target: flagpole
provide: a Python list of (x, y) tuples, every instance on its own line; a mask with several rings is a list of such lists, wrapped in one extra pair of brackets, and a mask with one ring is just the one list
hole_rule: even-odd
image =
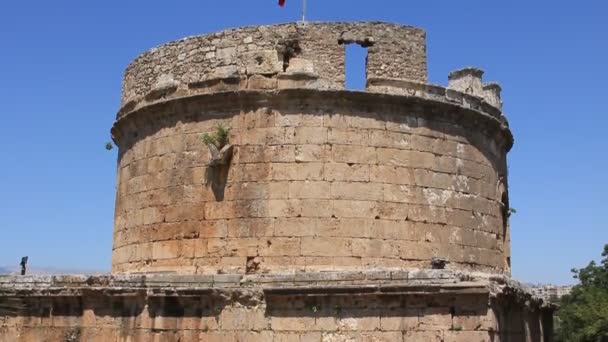
[(303, 0), (302, 7), (302, 22), (305, 22), (306, 21), (305, 17), (306, 19), (306, 0)]

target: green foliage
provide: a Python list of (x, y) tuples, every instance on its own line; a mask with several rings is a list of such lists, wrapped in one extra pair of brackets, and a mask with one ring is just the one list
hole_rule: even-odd
[(215, 145), (215, 139), (212, 135), (208, 133), (204, 133), (201, 137), (202, 140), (205, 145), (209, 145), (211, 144)]
[(606, 245), (602, 254), (603, 259), (599, 266), (592, 260), (587, 267), (580, 269), (573, 269), (574, 278), (579, 280), (579, 284), (575, 286), (570, 294), (562, 298), (556, 321), (556, 341), (568, 342), (572, 341), (589, 342), (608, 342), (608, 245)]
[(213, 134), (205, 133), (200, 137), (205, 145), (210, 145), (210, 144), (214, 145), (219, 149), (223, 148), (228, 143), (229, 139), (230, 129), (220, 123), (216, 126), (216, 130)]
[(514, 214), (518, 212), (517, 211), (515, 208), (510, 207), (507, 212), (507, 216), (509, 217)]
[(106, 150), (110, 151), (111, 150), (113, 149), (114, 145), (113, 146), (112, 142), (106, 142), (105, 146)]

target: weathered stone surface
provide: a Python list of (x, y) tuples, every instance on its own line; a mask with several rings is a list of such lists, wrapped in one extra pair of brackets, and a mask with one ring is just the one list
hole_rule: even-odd
[(297, 72), (314, 74), (315, 73), (314, 66), (313, 62), (309, 60), (302, 58), (292, 58), (289, 60), (289, 64), (287, 68), (286, 67), (286, 72), (291, 73)]
[(276, 50), (263, 50), (259, 51), (255, 51), (244, 53), (243, 57), (246, 67), (246, 71), (247, 75), (256, 75), (254, 74), (271, 75), (276, 74), (282, 71), (282, 61), (279, 61), (278, 54)]
[[(135, 107), (140, 100), (155, 101), (160, 96), (145, 97), (152, 92), (156, 81), (165, 75), (171, 75), (178, 93), (187, 92), (189, 87), (213, 87), (217, 90), (227, 86), (217, 87), (217, 83), (221, 83), (222, 75), (236, 76), (238, 87), (238, 79), (253, 74), (274, 75), (284, 71), (288, 74), (313, 75), (319, 79), (314, 85), (322, 88), (339, 89), (344, 87), (344, 44), (357, 43), (369, 47), (367, 76), (371, 77), (400, 78), (420, 82), (427, 82), (425, 32), (416, 28), (386, 23), (308, 23), (304, 25), (291, 23), (282, 25), (240, 28), (207, 35), (191, 37), (167, 44), (144, 53), (128, 66), (123, 83), (123, 104)], [(362, 39), (344, 39), (345, 34)], [(293, 86), (287, 82), (278, 86), (288, 88)], [(222, 68), (231, 72), (217, 72)]]
[[(432, 258), (448, 259), (450, 268), (509, 273), (508, 228), (503, 210), (506, 195), (506, 154), (512, 142), (510, 132), (497, 117), (496, 108), (475, 107), (484, 103), (482, 98), (460, 93), (459, 103), (454, 101), (455, 91), (404, 80), (372, 78), (367, 94), (309, 88), (303, 84), (302, 73), (317, 72), (318, 59), (304, 56), (290, 58), (292, 71), (283, 74), (277, 53), (269, 48), (241, 53), (227, 45), (214, 50), (226, 58), (238, 54), (247, 75), (238, 75), (238, 66), (219, 66), (212, 74), (224, 73), (221, 83), (236, 76), (249, 90), (224, 93), (206, 87), (205, 96), (177, 97), (163, 104), (145, 104), (124, 117), (120, 114), (113, 130), (120, 149), (113, 263), (113, 272), (168, 270), (184, 273), (246, 272), (248, 260), (255, 260), (255, 272), (281, 272), (296, 267), (312, 270), (336, 269), (359, 269), (367, 267), (430, 267)], [(212, 132), (219, 123), (230, 128), (231, 160), (221, 181), (208, 180), (214, 170), (200, 134)], [(462, 87), (476, 71), (467, 69), (452, 74), (452, 87)], [(295, 89), (276, 91), (279, 81), (290, 81)], [(415, 93), (391, 95), (394, 89), (414, 89)]]
[(528, 294), (518, 284), (501, 277), (492, 278), (443, 270), (421, 270), (409, 273), (368, 270), (370, 271), (250, 275), (229, 274), (212, 276), (163, 274), (98, 276), (0, 276), (0, 341), (175, 341), (465, 341), (492, 341), (497, 339), (515, 341), (541, 341), (550, 327), (550, 307), (545, 306), (540, 298)]

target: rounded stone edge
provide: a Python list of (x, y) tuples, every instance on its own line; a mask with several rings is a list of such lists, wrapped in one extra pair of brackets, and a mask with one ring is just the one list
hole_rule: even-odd
[(231, 97), (243, 100), (246, 96), (249, 99), (253, 97), (255, 102), (266, 103), (273, 97), (297, 98), (298, 94), (307, 96), (311, 94), (326, 95), (330, 97), (345, 97), (351, 99), (365, 99), (367, 103), (388, 103), (398, 101), (421, 101), (428, 104), (454, 107), (469, 113), (474, 117), (484, 120), (501, 132), (502, 132), (506, 142), (504, 151), (508, 152), (513, 146), (514, 138), (509, 128), (508, 122), (500, 110), (477, 97), (439, 86), (413, 83), (401, 80), (396, 81), (401, 85), (405, 84), (409, 87), (395, 86), (391, 83), (375, 83), (372, 79), (369, 91), (352, 91), (348, 90), (297, 88), (266, 90), (232, 90), (207, 93), (203, 92), (165, 99), (160, 99), (145, 105), (125, 106), (118, 112), (116, 120), (111, 130), (113, 140), (118, 143), (120, 138), (119, 127), (132, 118), (155, 108), (190, 100), (203, 99), (210, 104), (214, 103), (226, 110), (243, 105), (240, 101), (228, 101), (224, 100)]

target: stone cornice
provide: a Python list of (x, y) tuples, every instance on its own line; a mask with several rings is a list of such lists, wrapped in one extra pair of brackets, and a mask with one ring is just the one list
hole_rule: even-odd
[(250, 275), (230, 274), (200, 275), (150, 274), (94, 275), (22, 276), (0, 276), (0, 298), (19, 297), (41, 297), (50, 296), (71, 297), (94, 293), (107, 296), (126, 296), (145, 295), (151, 297), (196, 296), (224, 296), (230, 292), (251, 292), (262, 293), (267, 296), (290, 296), (295, 295), (314, 296), (365, 295), (450, 295), (486, 294), (490, 297), (500, 299), (506, 296), (511, 296), (528, 305), (554, 308), (551, 304), (547, 303), (517, 282), (506, 276), (474, 272), (464, 272), (448, 270), (431, 270), (413, 269), (411, 270), (378, 270), (343, 272), (317, 272), (278, 274), (254, 274)]
[(513, 139), (506, 119), (499, 110), (477, 97), (438, 86), (419, 84), (401, 80), (370, 80), (370, 91), (350, 91), (344, 90), (296, 88), (276, 90), (235, 90), (190, 94), (161, 99), (133, 107), (128, 104), (118, 112), (116, 121), (112, 129), (113, 138), (119, 142), (122, 127), (133, 118), (155, 112), (163, 112), (167, 115), (176, 111), (176, 107), (184, 110), (190, 103), (198, 103), (203, 110), (229, 113), (234, 111), (265, 106), (283, 107), (299, 103), (313, 104), (320, 107), (329, 106), (334, 103), (342, 108), (350, 103), (355, 108), (366, 108), (373, 111), (373, 107), (391, 106), (402, 107), (410, 105), (428, 106), (429, 110), (425, 110), (417, 114), (426, 116), (437, 115), (431, 108), (440, 108), (445, 120), (465, 120), (460, 122), (480, 130), (485, 127), (500, 133), (506, 142), (505, 147), (507, 151), (512, 147)]

